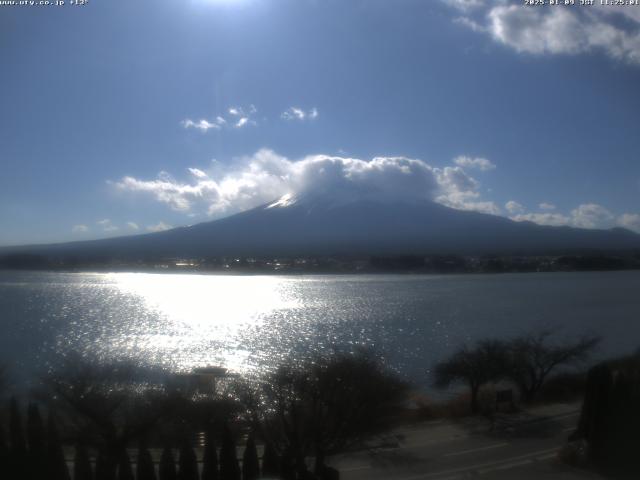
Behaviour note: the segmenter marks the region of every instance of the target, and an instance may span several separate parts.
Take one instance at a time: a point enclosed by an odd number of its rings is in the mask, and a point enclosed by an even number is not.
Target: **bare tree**
[[[470,390],[470,408],[473,415],[480,411],[478,399],[480,389],[484,384],[498,380],[506,374],[505,369],[507,362],[508,347],[504,342],[495,340],[481,340],[472,348],[464,346],[456,352],[448,359],[437,364],[434,369],[435,379],[435,386],[439,388],[446,388],[455,383],[462,383],[467,384]]]
[[[531,333],[514,339],[509,342],[509,358],[507,375],[515,384],[519,390],[523,401],[528,402],[533,401],[551,373],[559,368],[579,364],[588,359],[601,340],[599,336],[583,336],[574,341],[567,340],[555,343],[551,341],[552,331],[545,330],[539,332]]]
[[[100,364],[89,362],[79,357],[72,356],[44,379],[43,383],[44,389],[40,396],[60,415],[65,417],[67,425],[75,430],[74,434],[85,443],[93,444],[106,454],[104,460],[114,465],[120,458],[124,450],[129,443],[143,436],[154,427],[164,413],[165,406],[160,394],[145,390],[143,385],[144,373],[131,363]]]
[[[336,453],[363,442],[372,436],[384,432],[389,426],[390,417],[406,398],[408,385],[368,352],[361,352],[353,355],[339,355],[329,358],[322,358],[300,365],[284,365],[251,392],[245,386],[243,395],[255,429],[269,444],[278,446],[280,451],[291,457],[299,473],[305,470],[304,457],[314,455],[316,462],[316,474],[326,469],[324,462],[325,456]]]

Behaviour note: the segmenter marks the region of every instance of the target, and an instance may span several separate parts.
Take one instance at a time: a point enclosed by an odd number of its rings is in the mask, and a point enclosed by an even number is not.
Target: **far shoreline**
[[[297,277],[352,276],[386,276],[390,275],[399,276],[445,276],[449,277],[458,276],[493,276],[515,274],[522,275],[533,274],[602,273],[625,272],[640,272],[640,268],[612,269],[583,269],[561,270],[523,271],[466,271],[462,272],[440,271],[415,271],[405,270],[385,271],[379,270],[373,271],[289,271],[285,270],[279,271],[267,270],[259,271],[219,270],[189,270],[167,269],[77,269],[34,269],[0,268],[0,272],[15,273],[81,274],[143,274],[199,276],[244,277],[280,277],[284,276]]]

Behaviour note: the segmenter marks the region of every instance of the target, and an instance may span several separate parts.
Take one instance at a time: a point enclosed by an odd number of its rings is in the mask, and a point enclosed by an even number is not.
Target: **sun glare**
[[[132,273],[128,274],[112,274],[112,279],[122,293],[143,298],[146,308],[161,315],[168,323],[165,331],[150,333],[143,343],[153,352],[167,351],[200,345],[204,348],[211,344],[228,344],[246,329],[259,330],[265,316],[276,310],[295,307],[298,303],[293,299],[287,298],[285,285],[286,279],[264,276],[204,276],[198,275],[144,274]],[[242,370],[246,354],[241,348],[221,352],[202,352],[202,356],[217,353],[223,355],[225,366],[234,370]],[[183,361],[178,367],[193,367],[193,359]]]

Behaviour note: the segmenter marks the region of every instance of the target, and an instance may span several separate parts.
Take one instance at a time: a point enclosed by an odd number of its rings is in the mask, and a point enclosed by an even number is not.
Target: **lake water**
[[[487,275],[368,275],[252,276],[122,273],[65,273],[0,271],[0,360],[8,366],[14,378],[25,378],[42,371],[63,353],[74,352],[104,360],[130,358],[176,370],[188,370],[195,366],[222,365],[238,372],[264,373],[289,357],[299,358],[337,348],[350,350],[372,345],[394,367],[423,388],[429,384],[428,369],[463,343],[486,337],[506,337],[536,328],[558,328],[558,337],[597,332],[605,337],[598,355],[605,356],[630,352],[640,347],[640,272],[556,273]]]

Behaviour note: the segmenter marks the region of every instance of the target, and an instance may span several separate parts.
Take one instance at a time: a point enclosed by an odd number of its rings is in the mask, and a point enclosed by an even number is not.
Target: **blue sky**
[[[337,175],[350,179],[358,172],[373,168],[391,188],[408,191],[395,173],[412,174],[411,191],[456,208],[473,209],[539,223],[572,225],[588,228],[622,226],[640,231],[640,7],[522,7],[521,2],[470,0],[137,0],[90,0],[85,6],[0,6],[0,169],[0,245],[86,239],[145,232],[218,218],[309,187],[322,165],[336,166]]]

